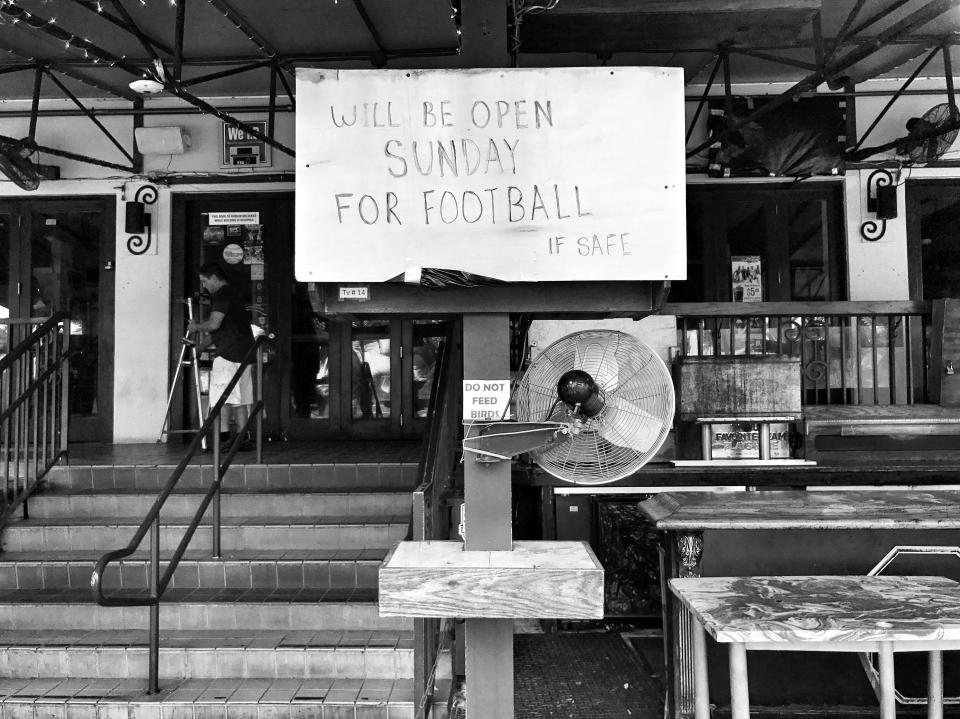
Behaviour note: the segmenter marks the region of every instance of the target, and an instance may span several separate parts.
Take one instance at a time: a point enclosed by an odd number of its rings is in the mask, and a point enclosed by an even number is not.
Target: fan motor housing
[[[603,404],[599,396],[599,389],[591,375],[583,370],[574,369],[566,372],[562,375],[557,385],[557,393],[561,400],[566,404],[572,407],[580,407],[581,413],[588,417],[596,416],[602,410]]]

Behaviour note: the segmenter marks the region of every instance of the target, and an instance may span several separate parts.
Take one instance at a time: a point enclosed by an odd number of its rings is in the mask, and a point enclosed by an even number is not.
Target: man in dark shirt
[[[205,321],[188,323],[188,332],[208,332],[216,349],[210,376],[209,401],[211,407],[218,401],[254,342],[254,337],[244,305],[235,288],[229,284],[222,268],[217,263],[209,262],[199,268],[199,280],[204,289],[210,294],[211,302],[210,315]],[[231,437],[246,424],[253,398],[251,370],[249,364],[244,370],[239,381],[228,397],[221,413],[222,426],[229,428],[232,414],[236,429],[231,430]],[[249,450],[252,444],[247,436],[241,440],[240,450]]]

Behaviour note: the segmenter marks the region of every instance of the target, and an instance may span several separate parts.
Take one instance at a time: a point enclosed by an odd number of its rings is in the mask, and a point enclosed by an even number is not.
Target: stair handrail
[[[158,693],[159,647],[159,605],[184,553],[209,506],[213,503],[213,557],[220,557],[220,492],[222,481],[252,423],[255,423],[256,463],[261,464],[263,455],[262,417],[265,404],[262,397],[263,383],[264,348],[269,337],[260,335],[248,351],[218,401],[213,406],[179,462],[126,546],[103,554],[97,562],[91,576],[91,588],[94,599],[101,606],[123,607],[150,606],[148,682],[148,694]],[[212,433],[212,465],[215,470],[213,479],[172,555],[162,576],[160,574],[160,513],[167,499],[174,490],[191,460],[202,445],[202,439]],[[104,573],[108,565],[133,554],[150,531],[150,563],[148,596],[117,597],[105,595],[103,584]],[[225,457],[221,463],[220,429],[222,408],[247,366],[255,364],[256,368],[254,387],[255,396],[246,421],[228,447]]]
[[[14,511],[21,506],[24,519],[29,518],[28,499],[53,466],[68,455],[69,425],[70,312],[60,311],[48,317],[3,319],[0,323],[12,326],[37,326],[0,359],[0,449],[2,453],[2,497],[0,501],[0,527],[4,526]],[[8,328],[8,342],[13,341],[13,334]],[[11,477],[11,458],[14,472]]]
[[[440,517],[440,508],[449,489],[448,479],[455,465],[455,449],[458,445],[457,425],[453,413],[456,409],[452,376],[454,372],[453,364],[458,356],[454,351],[454,330],[455,322],[451,321],[445,338],[438,349],[428,411],[428,429],[422,443],[418,472],[419,483],[413,493],[412,513],[408,537],[416,541],[448,538],[448,532]],[[414,620],[414,691],[416,719],[426,719],[430,712],[438,660],[441,655],[444,639],[440,620],[435,618],[419,618]]]

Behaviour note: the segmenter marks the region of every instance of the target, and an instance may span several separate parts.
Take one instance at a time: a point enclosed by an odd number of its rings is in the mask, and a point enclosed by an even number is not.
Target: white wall
[[[590,329],[603,329],[619,331],[636,336],[640,341],[654,349],[665,362],[669,361],[668,348],[677,344],[676,319],[671,315],[652,315],[639,320],[623,319],[563,321],[541,320],[532,322],[529,332],[529,339],[531,346],[531,358],[535,357],[552,343],[569,334]]]

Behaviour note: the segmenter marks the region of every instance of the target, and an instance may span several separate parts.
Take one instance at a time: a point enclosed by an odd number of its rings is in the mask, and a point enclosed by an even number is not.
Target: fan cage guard
[[[958,129],[954,129],[919,142],[909,150],[908,155],[910,160],[914,162],[931,162],[940,158],[954,143],[958,134]],[[949,103],[941,103],[932,107],[922,115],[922,120],[932,126],[936,127],[946,123],[952,123],[960,120],[960,112],[957,107]]]
[[[631,335],[614,330],[589,330],[570,334],[554,342],[535,358],[522,378],[517,390],[516,403],[518,420],[536,422],[548,421],[571,422],[567,407],[557,398],[557,383],[563,372],[578,368],[589,373],[599,387],[606,408],[597,417],[585,420],[580,431],[556,448],[530,454],[542,469],[562,480],[581,485],[593,485],[609,483],[629,476],[654,457],[668,436],[674,417],[675,402],[672,378],[664,361],[649,347]],[[639,433],[645,437],[641,447],[624,446],[609,441],[609,437],[634,436]]]

